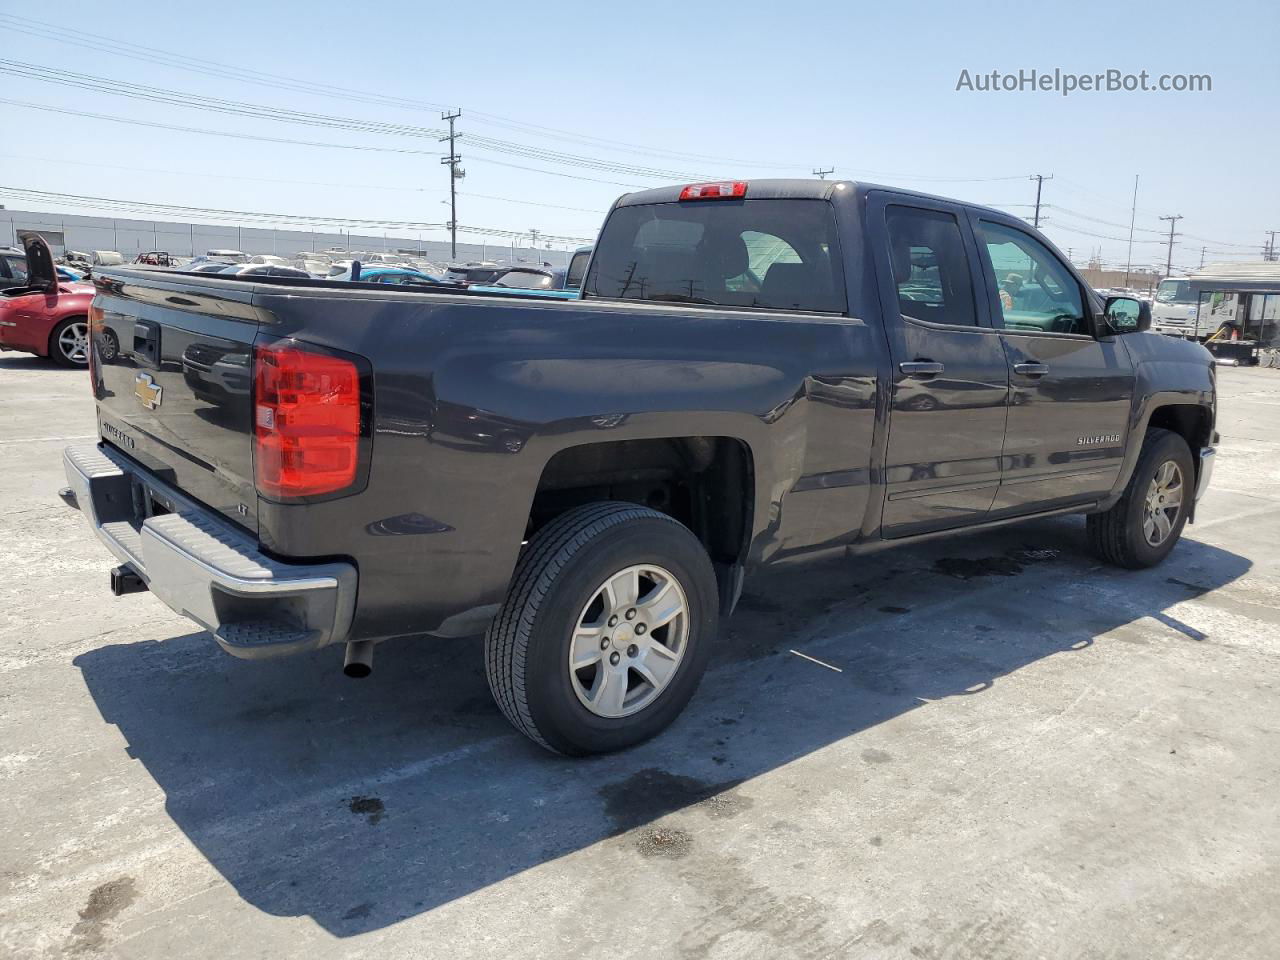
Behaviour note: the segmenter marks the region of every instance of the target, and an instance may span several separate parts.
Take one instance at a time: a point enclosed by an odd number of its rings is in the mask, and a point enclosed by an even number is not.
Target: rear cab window
[[[667,202],[616,207],[601,234],[584,287],[586,297],[822,313],[844,313],[847,305],[834,208],[828,201],[815,199],[751,199],[728,201]]]

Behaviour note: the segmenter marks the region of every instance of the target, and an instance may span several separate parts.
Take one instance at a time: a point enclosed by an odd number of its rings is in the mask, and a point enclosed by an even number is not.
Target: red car
[[[85,367],[88,363],[88,315],[95,288],[89,284],[59,282],[55,271],[52,252],[41,237],[29,237],[24,240],[27,274],[25,285],[0,289],[0,350],[13,350],[49,357],[59,364],[68,367]],[[108,353],[115,352],[108,343]]]

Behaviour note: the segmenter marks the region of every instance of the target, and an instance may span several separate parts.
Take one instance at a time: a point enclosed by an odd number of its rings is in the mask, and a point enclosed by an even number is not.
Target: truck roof
[[[968,207],[983,210],[1006,217],[1011,214],[987,206],[904,188],[861,181],[841,180],[819,180],[803,178],[744,178],[748,186],[746,199],[814,199],[829,200],[838,194],[847,192],[849,196],[879,190],[945,203],[960,203]],[[617,207],[678,201],[681,190],[689,184],[677,184],[625,194],[616,203]],[[728,179],[724,181],[704,181],[709,182],[735,182]]]
[[[1200,281],[1236,280],[1250,282],[1263,282],[1280,283],[1280,262],[1270,261],[1232,263],[1227,262],[1209,264],[1191,273],[1189,279]]]

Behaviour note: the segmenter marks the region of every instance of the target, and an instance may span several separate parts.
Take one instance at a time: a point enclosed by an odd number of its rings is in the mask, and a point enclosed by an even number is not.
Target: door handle
[[[1013,368],[1015,373],[1026,376],[1035,377],[1039,377],[1048,374],[1049,368],[1047,364],[1032,361],[1034,362],[1023,362],[1015,364]]]
[[[942,373],[945,368],[943,363],[925,360],[899,362],[899,370],[904,374],[911,377],[927,377]]]

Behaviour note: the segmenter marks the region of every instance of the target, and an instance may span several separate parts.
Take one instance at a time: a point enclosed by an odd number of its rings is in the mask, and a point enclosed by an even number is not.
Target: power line
[[[174,54],[158,49],[103,36],[97,31],[91,33],[61,26],[55,30],[38,21],[1,13],[0,20],[10,20],[10,29],[48,40],[204,75],[309,94],[418,111],[435,111],[449,109],[446,105],[429,101],[402,98],[234,66],[200,58]],[[748,160],[656,149],[651,146],[580,134],[473,110],[468,115],[479,122],[524,131],[551,139],[560,139],[610,149],[690,160],[721,162],[744,166],[771,168],[787,167],[800,168],[804,164],[775,161]]]
[[[437,152],[412,149],[370,145],[342,144],[291,139],[183,126],[123,117],[4,98],[0,98],[0,102],[31,109],[68,115],[85,117],[138,126],[236,139],[328,148],[425,156],[441,156]],[[487,158],[476,158],[481,162],[511,167],[537,173],[597,183],[641,189],[642,185],[602,179],[508,163]]]
[[[1059,213],[1065,213],[1076,218],[1107,226],[1115,227],[1127,230],[1130,225],[1099,218],[1064,207],[1058,204],[1051,204],[1045,203],[1044,207]],[[1135,231],[1154,233],[1163,235],[1165,231],[1161,229],[1148,228],[1134,226]]]
[[[0,20],[10,20],[10,28],[30,35],[185,71],[313,95],[319,95],[414,110],[441,109],[441,104],[384,95],[223,64],[213,61],[174,55],[158,49],[62,27],[54,31],[36,21],[0,14]],[[767,169],[799,168],[801,164],[789,161],[766,161],[718,157],[686,152],[653,149],[649,146],[579,134],[471,110],[468,117],[479,122],[523,131],[531,135],[577,142],[610,150]],[[1010,181],[1020,176],[970,177],[911,175],[896,171],[865,170],[865,175],[906,181],[963,183]],[[654,176],[658,179],[711,179],[706,173],[694,175],[665,171]],[[69,71],[53,70],[52,82],[70,82],[62,78]],[[490,138],[482,138],[510,148],[522,145]],[[69,85],[83,85],[87,74]],[[149,88],[156,95],[167,94],[157,88]],[[113,81],[120,86],[141,87]],[[27,68],[47,69],[27,64]]]
[[[0,102],[21,107],[66,115],[78,116],[152,128],[254,141],[327,148],[432,156],[440,156],[437,152],[412,149],[370,145],[342,144],[293,139],[177,125],[117,116],[5,98],[0,98]]]
[[[382,191],[386,192],[440,194],[444,191],[424,188],[382,184],[299,180],[295,178],[269,178],[197,171],[108,164],[97,161],[79,161],[62,158],[0,153],[0,158],[71,165],[101,169],[113,169],[137,173],[153,173],[224,180],[250,182]],[[470,197],[543,208],[594,214],[604,214],[604,208],[586,208],[458,190],[458,196]]]
[[[14,61],[0,59],[0,72],[129,98],[258,119],[355,132],[438,139],[446,132],[442,129],[400,124],[308,112],[166,90],[156,87]],[[643,166],[636,164],[582,156],[484,136],[471,136],[467,141],[478,149],[548,162],[658,180],[708,179],[711,175]]]
[[[218,220],[258,221],[280,223],[318,224],[422,230],[445,229],[447,225],[439,222],[388,220],[372,218],[350,218],[190,206],[70,194],[0,185],[0,195],[29,202],[57,203],[63,205],[103,210],[121,210],[146,214],[165,213],[176,216],[201,217]],[[466,225],[461,225],[457,228],[464,233],[512,238],[528,236],[528,231]],[[591,243],[591,238],[539,233],[543,240],[558,243]]]

